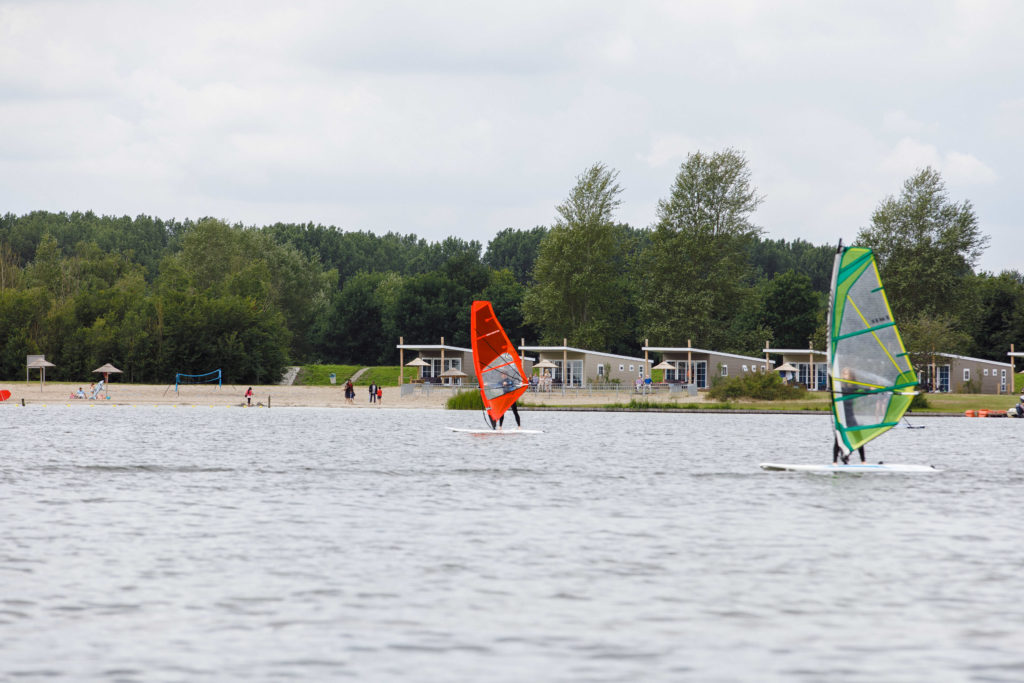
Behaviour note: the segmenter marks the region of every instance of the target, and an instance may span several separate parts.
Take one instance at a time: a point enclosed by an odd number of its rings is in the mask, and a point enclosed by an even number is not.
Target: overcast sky
[[[754,184],[767,199],[753,218],[769,237],[849,244],[883,198],[900,193],[903,181],[928,164],[941,172],[952,202],[970,201],[991,244],[978,265],[982,270],[1024,269],[1024,90],[1024,3],[1010,1],[606,2],[222,2],[0,1],[0,213],[73,210],[182,219],[212,216],[234,223],[315,222],[350,230],[411,233],[432,241],[452,235],[487,243],[501,229],[550,225],[580,172],[598,160],[619,171],[623,203],[617,218],[636,227],[649,226],[687,154],[735,148],[746,154]]]

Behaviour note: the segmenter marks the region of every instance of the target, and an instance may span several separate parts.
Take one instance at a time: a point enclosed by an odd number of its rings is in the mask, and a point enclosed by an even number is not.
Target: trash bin
[[[333,373],[333,372],[329,374],[329,379],[331,385],[336,384],[336,373]]]

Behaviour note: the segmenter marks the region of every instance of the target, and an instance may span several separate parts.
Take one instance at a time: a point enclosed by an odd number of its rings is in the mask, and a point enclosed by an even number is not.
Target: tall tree
[[[823,312],[825,297],[813,290],[810,276],[790,270],[775,277],[766,285],[763,319],[765,324],[773,330],[773,345],[779,348],[804,348],[813,337]]]
[[[858,235],[858,244],[872,248],[876,256],[893,312],[898,322],[918,315],[936,317],[948,314],[958,317],[961,313],[966,289],[963,285],[990,239],[981,232],[971,203],[966,200],[960,203],[951,203],[940,174],[929,166],[905,181],[900,197],[887,197],[873,213],[870,226],[861,230]]]
[[[659,200],[657,212],[658,220],[651,235],[650,246],[640,254],[640,323],[645,335],[660,345],[680,345],[689,339],[707,348],[745,352],[760,349],[766,331],[743,323],[749,316],[734,316],[735,311],[747,309],[754,292],[754,272],[747,257],[751,241],[761,230],[750,222],[750,217],[763,200],[752,184],[745,156],[732,148],[709,155],[699,152],[690,155],[680,168],[667,199]]]
[[[489,243],[483,258],[484,264],[495,270],[509,269],[519,283],[523,285],[528,284],[535,265],[541,241],[547,233],[547,227],[538,226],[530,230],[518,230],[507,228],[496,235]]]
[[[560,343],[564,337],[572,344],[586,348],[609,349],[624,334],[623,315],[624,267],[623,230],[613,222],[614,211],[620,206],[621,187],[617,182],[618,172],[597,162],[580,175],[566,200],[557,206],[558,220],[541,242],[533,274],[534,283],[523,299],[524,322],[536,327],[545,343]]]

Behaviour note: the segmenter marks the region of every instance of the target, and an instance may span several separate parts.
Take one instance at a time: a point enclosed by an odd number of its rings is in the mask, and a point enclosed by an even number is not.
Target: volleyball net
[[[222,372],[220,368],[216,370],[202,374],[196,374],[176,373],[175,380],[175,390],[177,394],[180,385],[185,385],[211,383],[216,382],[219,388],[222,382]]]

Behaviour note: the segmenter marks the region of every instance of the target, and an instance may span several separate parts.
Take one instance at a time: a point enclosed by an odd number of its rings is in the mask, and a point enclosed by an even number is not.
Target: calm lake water
[[[0,408],[0,680],[245,681],[318,680],[523,681],[1024,681],[1024,538],[1020,520],[1024,495],[1024,420],[910,417],[921,429],[898,428],[868,447],[869,459],[934,464],[948,469],[940,475],[832,476],[761,472],[761,461],[822,462],[831,460],[831,430],[826,416],[526,412],[523,424],[546,434],[482,437],[448,432],[445,426],[482,427],[479,413],[413,410],[141,408],[103,406]]]

